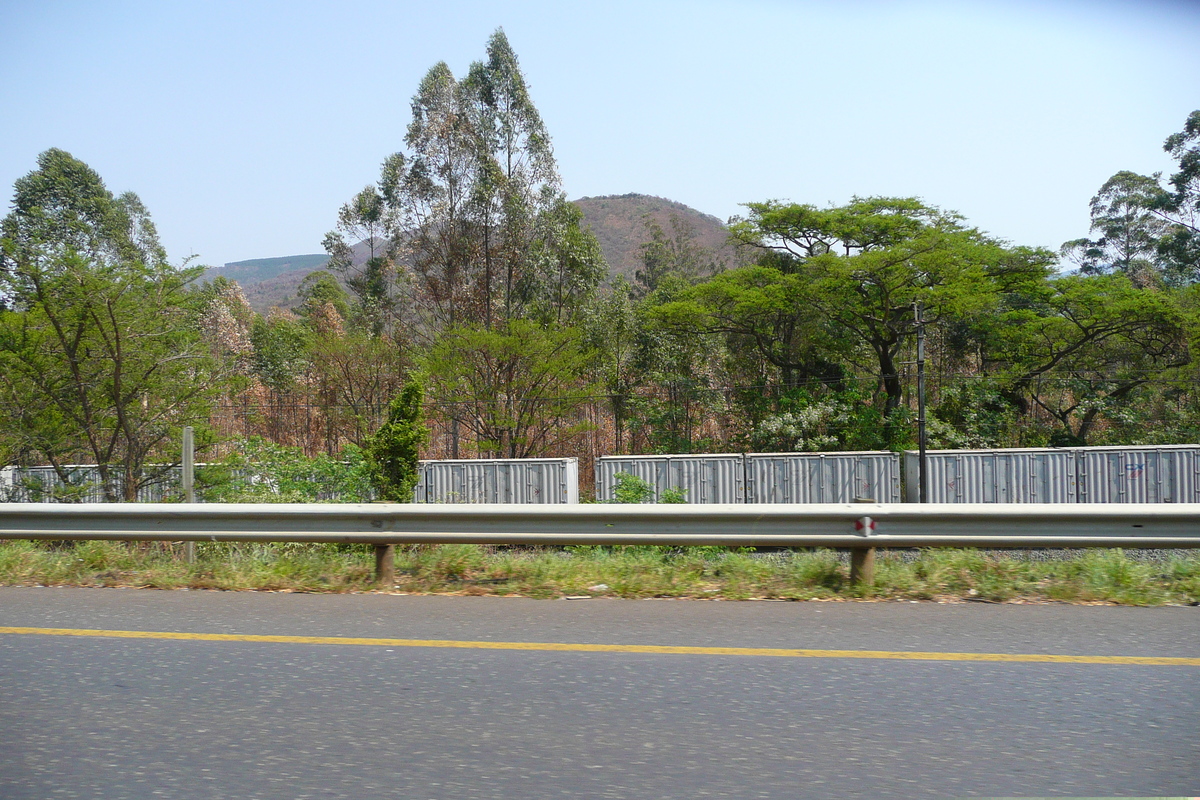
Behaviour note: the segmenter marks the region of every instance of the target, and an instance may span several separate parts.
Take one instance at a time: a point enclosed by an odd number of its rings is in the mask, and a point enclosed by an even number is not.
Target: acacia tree
[[[1011,248],[963,225],[960,217],[926,205],[913,198],[876,198],[855,199],[846,206],[819,209],[814,206],[773,202],[747,204],[749,217],[735,221],[731,229],[734,240],[777,257],[785,255],[787,270],[798,277],[790,283],[776,279],[780,289],[792,288],[796,305],[814,311],[855,347],[849,357],[874,375],[883,389],[885,418],[891,419],[901,404],[904,390],[897,358],[915,337],[914,307],[921,305],[926,323],[934,326],[952,319],[982,313],[996,304],[1003,293],[1026,283],[1043,281],[1054,255],[1041,249]]]
[[[746,357],[753,354],[778,370],[783,388],[794,388],[816,380],[836,383],[844,377],[841,364],[853,354],[850,339],[842,336],[823,311],[809,302],[809,288],[804,276],[774,266],[754,265],[721,273],[684,291],[679,300],[656,309],[656,319],[670,329],[688,334],[703,333],[725,334],[731,351]]]
[[[203,434],[212,396],[219,390],[219,376],[199,333],[200,293],[187,290],[201,270],[175,268],[168,263],[147,211],[133,193],[114,198],[94,171],[64,151],[52,148],[38,156],[38,168],[16,182],[12,211],[0,225],[0,294],[9,298],[9,309],[0,311],[0,434],[23,457],[50,464],[65,483],[72,482],[67,465],[84,459],[96,463],[106,500],[134,500],[140,487],[161,478],[183,425],[193,425]]]
[[[1023,415],[1036,408],[1050,415],[1061,427],[1055,442],[1084,445],[1100,419],[1123,403],[1129,403],[1137,391],[1168,371],[1191,363],[1187,317],[1171,295],[1163,291],[1138,289],[1123,275],[1069,276],[1011,295],[997,313],[982,321],[976,335],[982,346],[983,367],[1000,387],[1001,394]]]

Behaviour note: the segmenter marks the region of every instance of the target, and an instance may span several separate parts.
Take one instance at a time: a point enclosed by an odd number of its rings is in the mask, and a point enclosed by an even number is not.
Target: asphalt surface
[[[1200,666],[947,661],[373,646],[280,642],[141,639],[0,633],[0,798],[282,798],[743,798],[1200,796]],[[0,627],[51,628],[477,641],[1200,658],[1200,610],[978,604],[703,602],[308,595],[3,587],[0,591]]]

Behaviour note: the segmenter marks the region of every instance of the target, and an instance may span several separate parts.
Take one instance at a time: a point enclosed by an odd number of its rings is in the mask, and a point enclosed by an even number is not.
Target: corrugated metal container
[[[866,499],[884,503],[901,502],[900,454],[884,451],[871,452],[746,454],[746,503],[848,503]]]
[[[0,468],[0,502],[6,502],[10,501],[10,496],[13,492],[14,482],[14,476],[16,467],[11,466]]]
[[[95,465],[69,465],[64,468],[69,474],[72,487],[70,493],[64,492],[67,487],[53,468],[49,466],[19,467],[7,467],[0,471],[0,501],[13,502],[58,502],[68,498],[71,502],[100,503],[105,501],[98,470]],[[179,466],[166,471],[159,481],[140,487],[137,498],[138,502],[160,502],[173,491],[178,494],[183,472]],[[114,476],[113,482],[115,492],[120,497],[122,481]]]
[[[1076,450],[1065,448],[988,449],[984,450],[949,450],[927,451],[928,487],[928,503],[1072,503],[1077,501]],[[919,503],[919,452],[905,451],[905,477],[906,501]]]
[[[1079,478],[1079,502],[1096,503],[1200,503],[1200,446],[1194,445],[1133,446],[1079,448],[1078,474]]]
[[[631,474],[646,481],[655,489],[655,501],[659,500],[666,489],[683,489],[687,503],[741,503],[745,501],[745,467],[743,454],[704,454],[698,455],[605,456],[596,460],[596,495],[598,500],[605,501],[614,499],[615,476],[619,473]]]
[[[420,475],[414,498],[416,503],[482,503],[549,504],[578,503],[578,460],[574,458],[547,458],[543,459],[473,459],[420,461]]]

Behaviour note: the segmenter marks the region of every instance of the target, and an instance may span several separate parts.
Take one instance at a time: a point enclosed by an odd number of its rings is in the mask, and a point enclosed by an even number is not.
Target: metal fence
[[[671,489],[682,491],[687,502],[704,504],[745,502],[745,468],[743,454],[705,455],[602,456],[596,460],[596,499],[602,501],[614,500],[618,474],[629,474],[647,482],[654,491],[653,501],[660,501],[664,492]]]
[[[1193,445],[1178,446],[1080,448],[1078,462],[1079,502],[1108,503],[1200,503],[1200,447]]]
[[[64,481],[52,466],[21,467],[9,466],[0,469],[0,502],[52,502],[99,503],[105,501],[104,485],[96,465],[69,465],[64,468],[69,481]],[[155,503],[181,495],[182,467],[167,467],[155,480],[140,487],[137,494],[137,502]],[[123,479],[119,476],[110,476],[109,486],[113,494],[119,497],[123,495]]]
[[[682,490],[688,503],[712,504],[727,503],[847,503],[862,500],[898,503],[901,499],[900,461],[897,453],[875,451],[869,452],[811,453],[751,453],[688,455],[610,456],[598,458],[596,468],[596,497],[602,501],[614,499],[617,474],[626,473],[644,480],[652,487],[657,502],[667,489]]]
[[[746,454],[746,503],[846,503],[866,500],[889,503],[901,502],[901,480],[899,455],[892,452],[872,452]]]
[[[421,461],[419,467],[419,479],[414,498],[415,503],[466,503],[545,504],[579,503],[579,481],[578,460],[574,458],[496,460],[480,459]]]
[[[1200,445],[1142,446],[929,451],[926,457],[928,501],[937,503],[1200,503]],[[906,450],[904,462],[906,500],[918,502],[919,455]]]
[[[927,452],[929,502],[934,503],[1038,504],[1127,503],[1200,503],[1200,444],[1133,447],[1047,448],[941,451]],[[902,481],[899,454],[888,452],[707,454],[703,455],[606,456],[595,460],[596,500],[613,501],[618,473],[628,473],[649,483],[655,502],[669,489],[680,490],[688,504],[846,503],[865,500],[880,502],[918,501],[918,453],[904,453]],[[423,461],[414,500],[418,503],[574,504],[579,502],[579,461],[574,458],[476,459]],[[0,468],[0,502],[103,502],[104,494],[95,465],[69,466],[66,482],[51,467]],[[139,503],[180,499],[181,467],[171,467],[138,491]],[[113,482],[113,493],[122,496],[120,482]]]
[[[1070,449],[1007,449],[964,451],[928,451],[926,461],[929,502],[942,503],[1073,503],[1077,501],[1076,451]],[[905,455],[906,501],[919,503],[919,455],[909,450]]]

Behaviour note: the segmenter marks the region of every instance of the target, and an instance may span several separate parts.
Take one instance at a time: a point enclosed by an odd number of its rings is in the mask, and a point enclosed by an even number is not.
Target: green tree
[[[1179,282],[1194,282],[1200,279],[1200,109],[1190,114],[1182,131],[1169,135],[1162,148],[1177,161],[1178,169],[1169,179],[1170,188],[1156,198],[1153,207],[1171,226],[1159,243],[1159,252],[1165,262],[1168,273]]]
[[[1152,286],[1161,280],[1163,268],[1159,252],[1159,243],[1171,225],[1152,209],[1162,191],[1157,178],[1123,171],[1111,177],[1091,201],[1091,230],[1100,234],[1098,240],[1080,239],[1063,244],[1062,254],[1077,263],[1081,273],[1095,275],[1114,273],[1123,274],[1139,287]]]
[[[501,329],[455,328],[443,334],[428,353],[426,368],[433,398],[475,435],[479,452],[505,458],[537,457],[588,428],[579,410],[596,391],[587,378],[592,366],[591,355],[583,348],[581,332],[572,328],[548,329],[518,318]]]
[[[220,389],[221,377],[199,333],[203,295],[188,289],[201,270],[176,268],[168,263],[147,211],[133,193],[113,197],[94,170],[64,151],[52,148],[38,156],[38,168],[15,183],[12,212],[0,223],[0,295],[8,297],[9,308],[0,312],[0,437],[25,458],[49,463],[68,484],[67,464],[83,460],[96,463],[107,500],[133,500],[141,486],[159,480],[174,456],[182,426],[195,426],[203,439],[211,400]]]
[[[633,298],[632,288],[623,276],[617,276],[608,292],[594,299],[584,312],[583,325],[585,348],[594,354],[593,374],[606,392],[614,423],[615,453],[626,453],[626,430],[630,417],[635,392],[641,385],[645,376],[640,345],[645,339],[645,320]]]
[[[648,239],[639,246],[641,268],[635,271],[635,279],[641,295],[654,291],[666,276],[675,275],[691,281],[718,271],[720,267],[712,252],[696,243],[696,230],[692,223],[677,214],[669,216],[669,235],[654,218],[647,215],[643,221]]]
[[[518,315],[529,300],[530,273],[536,262],[536,242],[545,236],[538,222],[561,202],[560,179],[546,128],[531,98],[516,55],[502,29],[497,29],[487,42],[486,60],[473,63],[463,84],[478,147],[478,162],[473,182],[472,207],[476,217],[483,272],[480,288],[484,305],[482,320],[485,326],[490,326],[497,311],[504,321]],[[499,310],[494,307],[497,277],[502,287]]]
[[[853,354],[849,341],[822,310],[810,302],[810,286],[804,275],[774,267],[753,265],[725,272],[685,290],[678,301],[660,307],[657,312],[661,324],[684,333],[725,334],[730,350],[744,354],[754,354],[778,371],[782,385],[791,389],[814,381],[839,382],[844,376],[841,364]]]
[[[965,316],[981,314],[994,307],[1004,293],[1025,284],[1043,282],[1054,255],[1043,250],[1007,246],[963,225],[960,217],[926,205],[913,198],[857,198],[846,206],[819,209],[814,206],[773,202],[747,204],[750,214],[731,225],[734,240],[784,260],[788,270],[799,277],[794,286],[797,300],[825,320],[863,354],[860,363],[879,381],[884,393],[884,415],[890,422],[901,405],[904,387],[898,364],[899,355],[915,337],[914,307],[921,305],[927,324],[934,326]]]
[[[476,265],[480,262],[473,193],[480,148],[477,131],[472,121],[469,95],[444,62],[439,62],[424,76],[412,101],[412,118],[405,139],[411,157],[396,153],[385,162],[385,176],[381,183],[383,196],[397,209],[400,226],[395,235],[403,238],[416,282],[419,303],[437,326],[450,327],[480,317],[474,282]]]
[[[420,382],[411,379],[389,405],[387,420],[367,442],[364,449],[377,499],[403,503],[412,503],[415,489],[419,480],[419,461],[421,448],[428,444],[429,432],[424,423],[423,409],[424,391]]]
[[[357,298],[357,311],[364,328],[376,337],[381,336],[393,319],[396,307],[393,289],[399,244],[393,234],[395,227],[395,214],[376,187],[367,186],[339,210],[336,230],[327,233],[322,245],[330,256],[327,267],[344,276],[347,285]],[[355,244],[364,251],[365,258],[360,258],[356,253]],[[323,285],[318,287],[328,295],[331,287]]]
[[[1061,277],[1035,290],[1012,294],[1000,312],[986,319],[978,335],[982,343],[983,368],[997,380],[1002,393],[1024,416],[1039,408],[1061,425],[1057,441],[1066,444],[1085,444],[1098,422],[1120,405],[1131,402],[1139,389],[1171,370],[1191,364],[1187,317],[1171,293],[1155,290],[1139,290],[1121,275]]]
[[[431,334],[465,325],[500,326],[515,318],[533,318],[545,324],[569,324],[607,272],[596,238],[581,225],[581,213],[564,199],[549,137],[531,97],[516,57],[502,29],[489,37],[486,59],[472,64],[465,79],[459,81],[444,62],[434,65],[422,80],[412,101],[412,119],[405,136],[406,151],[387,158],[377,187],[364,190],[362,204],[388,225],[390,244],[412,269],[413,309],[425,317],[418,329]]]
[[[538,237],[529,245],[528,262],[519,290],[521,312],[544,326],[572,326],[580,324],[585,310],[608,271],[598,241],[589,229],[582,227],[582,210],[561,197],[538,217]]]
[[[677,453],[704,452],[717,446],[712,436],[704,431],[712,429],[723,394],[714,390],[717,376],[717,366],[723,353],[718,337],[694,331],[679,331],[659,323],[659,310],[677,301],[689,288],[689,282],[681,276],[672,274],[666,276],[655,290],[641,301],[637,312],[643,320],[637,343],[636,364],[645,385],[654,389],[634,394],[630,403],[632,431],[641,435],[647,447],[655,452]]]
[[[256,316],[251,326],[250,337],[253,348],[253,370],[263,384],[280,396],[295,388],[296,381],[306,370],[309,363],[308,354],[309,332],[293,314],[275,310],[265,318]]]
[[[1190,114],[1182,131],[1168,136],[1162,148],[1178,163],[1178,169],[1169,179],[1167,188],[1162,185],[1162,172],[1146,176],[1127,171],[1118,172],[1105,183],[1091,202],[1092,231],[1102,235],[1095,240],[1084,238],[1064,243],[1061,254],[1077,263],[1084,274],[1123,273],[1142,289],[1163,280],[1173,284],[1186,284],[1200,280],[1200,109]]]

